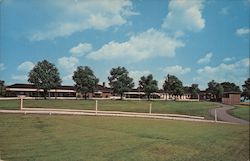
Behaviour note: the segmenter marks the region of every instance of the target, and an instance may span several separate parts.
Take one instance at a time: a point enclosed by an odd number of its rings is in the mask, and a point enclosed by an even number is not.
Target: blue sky
[[[197,82],[201,89],[205,89],[210,79],[218,82],[229,81],[241,86],[249,75],[249,12],[250,0],[169,0],[139,0],[133,1],[125,0],[37,0],[1,0],[0,29],[0,79],[5,80],[7,85],[14,83],[26,83],[28,73],[39,60],[47,59],[58,67],[64,85],[73,85],[72,75],[77,66],[90,66],[102,83],[104,81],[108,83],[107,77],[111,68],[119,66],[124,66],[129,70],[130,76],[134,78],[135,84],[138,84],[138,80],[142,75],[152,74],[161,88],[167,74],[175,74],[186,86]]]

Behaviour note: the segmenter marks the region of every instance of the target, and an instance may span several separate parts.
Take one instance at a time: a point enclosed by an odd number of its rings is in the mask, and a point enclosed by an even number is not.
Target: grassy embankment
[[[250,106],[246,105],[236,105],[234,109],[230,110],[229,113],[234,116],[245,120],[250,121]]]

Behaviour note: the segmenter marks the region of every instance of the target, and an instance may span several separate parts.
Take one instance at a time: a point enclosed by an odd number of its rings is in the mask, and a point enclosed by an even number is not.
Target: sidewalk
[[[222,104],[218,104],[222,107],[210,110],[210,114],[213,116],[215,116],[215,109],[216,111],[218,120],[225,121],[225,122],[229,122],[239,124],[249,124],[249,122],[248,121],[237,118],[227,113],[227,111],[232,109],[236,107],[234,107],[229,105]]]

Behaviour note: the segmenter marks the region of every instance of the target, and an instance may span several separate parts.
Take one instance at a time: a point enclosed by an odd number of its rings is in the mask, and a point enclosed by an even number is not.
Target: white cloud
[[[184,67],[177,65],[173,66],[170,66],[166,67],[163,69],[162,70],[163,72],[167,74],[178,75],[183,75],[190,72],[191,70],[191,68],[187,68],[189,67],[185,68]]]
[[[151,74],[153,74],[149,71],[147,70],[141,71],[137,70],[133,70],[129,72],[129,76],[132,77],[134,82],[137,87],[139,83],[138,83],[141,77],[144,76]]]
[[[243,27],[244,28],[240,28],[236,30],[236,35],[241,36],[248,35],[249,37],[250,29],[249,28]]]
[[[229,62],[235,60],[235,57],[227,57],[222,60],[225,62]]]
[[[26,83],[28,79],[28,77],[25,73],[25,76],[24,74],[22,75],[13,75],[12,74],[11,79],[15,81],[13,82],[22,83]]]
[[[0,71],[2,71],[6,69],[4,63],[0,63]]]
[[[78,45],[70,49],[70,54],[71,52],[73,56],[77,56],[78,57],[82,56],[86,54],[92,50],[92,45],[88,43],[79,43]]]
[[[77,64],[78,64],[79,60],[77,58],[73,57],[62,57],[58,59],[58,64],[60,68],[65,69],[70,72],[71,72],[75,69]]]
[[[249,64],[250,59],[248,58],[246,58],[239,61],[229,64],[225,64],[223,63],[219,65],[214,67],[208,66],[201,68],[197,70],[198,76],[200,83],[202,86],[206,86],[206,83],[212,80],[214,80],[218,82],[230,81],[234,82],[239,85],[241,85],[248,76],[249,78],[249,72],[250,62]]]
[[[175,56],[175,50],[178,48],[185,46],[185,45],[182,41],[169,37],[165,34],[154,29],[150,29],[146,31],[135,36],[130,37],[128,41],[120,43],[118,42],[112,41],[107,44],[103,45],[99,50],[91,52],[87,57],[93,59],[97,60],[104,59],[109,60],[114,59],[125,60],[123,59],[129,60],[134,62],[154,57],[158,56],[171,57]]]
[[[35,67],[34,63],[33,63],[29,61],[26,61],[22,63],[17,67],[18,72],[19,71],[23,71],[28,72],[32,69],[33,69],[34,65]]]
[[[208,64],[210,61],[213,55],[213,53],[209,52],[211,53],[208,53],[202,58],[197,61],[198,64]]]
[[[72,74],[68,74],[68,75],[62,77],[62,84],[66,85],[70,85],[74,84],[72,77],[73,73]]]
[[[59,1],[49,1],[51,9],[57,11],[57,15],[54,15],[56,20],[50,23],[46,26],[44,30],[32,33],[29,39],[36,41],[50,39],[54,39],[58,37],[66,37],[74,33],[83,31],[87,29],[91,29],[104,30],[112,26],[119,26],[127,23],[127,17],[135,15],[139,14],[133,11],[133,3],[129,0],[117,0],[110,2],[110,0],[95,0],[87,1],[85,0],[81,1],[61,0]]]
[[[169,3],[168,7],[168,11],[169,11],[163,22],[162,27],[168,29],[176,31],[188,30],[189,31],[198,31],[202,30],[205,26],[205,20],[202,16],[203,4],[203,0],[171,0]]]

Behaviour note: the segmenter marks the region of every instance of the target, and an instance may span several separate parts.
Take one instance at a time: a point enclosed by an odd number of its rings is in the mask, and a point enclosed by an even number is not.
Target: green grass
[[[0,100],[0,109],[8,110],[13,109],[19,109],[20,105],[20,100]]]
[[[245,120],[250,121],[250,107],[246,105],[236,105],[234,109],[230,110],[229,113],[234,116]]]
[[[74,161],[78,160],[87,161],[178,161],[245,161],[249,160],[249,130],[248,126],[240,125],[218,124],[211,123],[189,122],[165,120],[149,119],[106,117],[97,117],[41,115],[22,115],[0,114],[0,145],[1,159],[11,161],[56,161],[67,160]]]
[[[208,110],[216,107],[216,104],[209,102],[183,102],[163,101],[152,101],[152,113],[165,113],[182,114],[200,116],[204,117],[209,118]],[[95,100],[24,100],[24,107],[45,108],[59,108],[76,109],[95,110]],[[150,101],[131,101],[111,100],[98,100],[98,110],[120,111],[131,112],[149,112],[149,107]],[[19,102],[16,100],[12,100],[10,101],[0,101],[0,109],[19,109]]]

